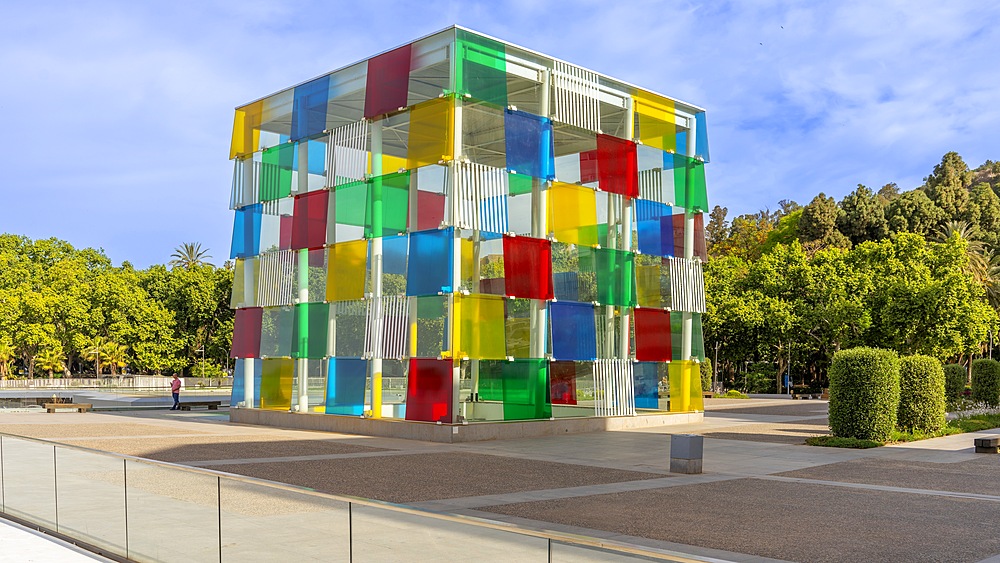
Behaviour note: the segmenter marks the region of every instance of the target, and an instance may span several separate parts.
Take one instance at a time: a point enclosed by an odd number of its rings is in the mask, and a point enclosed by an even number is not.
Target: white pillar
[[[297,383],[297,398],[296,403],[298,412],[308,412],[309,408],[308,391],[308,359],[300,358],[296,360]],[[308,142],[300,142],[297,146],[297,183],[295,192],[297,195],[304,194],[308,191]],[[298,303],[308,303],[309,262],[307,249],[298,250]]]
[[[685,195],[687,202],[685,209],[684,252],[684,259],[691,260],[694,256],[694,213],[690,206],[692,198],[691,177],[691,168],[686,166],[685,177]],[[681,360],[690,360],[692,356],[692,345],[693,317],[691,312],[683,312],[682,329]],[[686,154],[691,158],[695,157],[696,120],[691,116],[688,120],[688,129]]]
[[[547,300],[534,299],[531,303],[529,323],[530,336],[529,345],[529,357],[534,358],[544,358],[547,344]],[[547,189],[541,189],[539,180],[532,181],[531,236],[537,238],[547,238],[546,227]],[[540,73],[541,82],[540,105],[540,114],[548,119],[551,115],[549,89],[550,91],[551,72],[547,69],[542,69]]]
[[[383,366],[381,349],[383,316],[382,311],[382,274],[383,254],[382,235],[383,196],[381,180],[372,183],[370,189],[377,190],[371,199],[373,204],[372,225],[374,231],[371,241],[371,278],[373,319],[371,319],[371,336],[373,348],[376,352],[370,360],[371,400],[371,418],[382,418],[382,378]],[[377,178],[383,175],[383,131],[381,118],[371,121],[371,163],[372,177]]]
[[[255,386],[255,381],[254,358],[243,358],[244,391],[243,400],[246,408],[254,408]]]

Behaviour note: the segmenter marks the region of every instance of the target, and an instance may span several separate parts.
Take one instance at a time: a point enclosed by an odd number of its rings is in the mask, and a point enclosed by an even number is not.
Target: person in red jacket
[[[173,401],[173,405],[170,410],[180,410],[179,400],[179,396],[181,387],[181,382],[179,379],[177,374],[174,374],[171,383],[171,390]]]

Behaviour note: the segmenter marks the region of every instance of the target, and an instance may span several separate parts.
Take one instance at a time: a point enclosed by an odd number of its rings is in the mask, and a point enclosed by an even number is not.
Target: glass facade
[[[705,165],[708,160],[706,121],[702,109],[460,27],[453,27],[235,109],[230,156],[234,163],[231,204],[234,214],[232,254],[236,267],[232,306],[237,309],[232,356],[238,358],[233,403],[244,407],[447,423],[634,415],[640,409],[682,412],[701,410],[697,362],[702,360],[701,316],[705,311],[701,263],[705,256],[703,212],[708,210]]]

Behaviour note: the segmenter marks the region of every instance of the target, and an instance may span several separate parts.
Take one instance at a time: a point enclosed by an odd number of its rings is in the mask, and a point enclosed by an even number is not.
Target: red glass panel
[[[597,151],[593,150],[580,153],[580,169],[581,183],[586,184],[598,181],[598,168]]]
[[[417,230],[419,231],[435,229],[439,228],[444,219],[445,205],[445,195],[433,192],[417,191]]]
[[[406,45],[373,58],[369,60],[365,96],[364,117],[369,118],[395,111],[407,105],[408,85],[411,60],[411,45]]]
[[[527,237],[503,236],[503,245],[505,286],[506,296],[548,300],[553,298],[551,243],[547,240]]]
[[[237,358],[255,358],[260,357],[260,348],[263,308],[258,308],[236,309],[233,333],[233,342],[230,357]]]
[[[292,234],[293,220],[293,216],[289,215],[282,215],[279,219],[279,250],[287,250],[291,249]]]
[[[291,239],[291,249],[318,248],[324,246],[326,239],[326,225],[328,210],[329,191],[320,190],[295,197]]]
[[[634,314],[636,351],[636,361],[671,361],[671,334],[670,329],[671,319],[669,311],[656,309],[636,308]]]
[[[410,358],[409,367],[406,408],[405,415],[406,420],[452,423],[452,382],[453,362],[449,359],[443,360],[419,358]]]
[[[577,405],[576,384],[576,364],[571,361],[566,361],[562,362],[550,362],[550,386],[551,404]]]
[[[600,190],[620,194],[630,197],[638,197],[638,174],[637,151],[635,143],[629,140],[598,133],[597,140],[598,174]]]
[[[694,230],[694,249],[693,253],[694,257],[700,257],[703,262],[708,261],[705,235],[703,214],[697,213],[693,216]],[[684,240],[685,216],[683,213],[672,215],[674,244],[674,257],[684,257]]]

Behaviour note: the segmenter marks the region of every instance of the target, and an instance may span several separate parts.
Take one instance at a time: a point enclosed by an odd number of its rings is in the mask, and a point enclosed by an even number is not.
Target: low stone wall
[[[396,438],[446,443],[453,443],[511,439],[676,425],[701,422],[704,413],[658,413],[633,416],[596,418],[567,418],[551,420],[517,421],[462,424],[441,424],[390,419],[369,419],[358,417],[239,408],[231,408],[230,420],[236,423]]]

